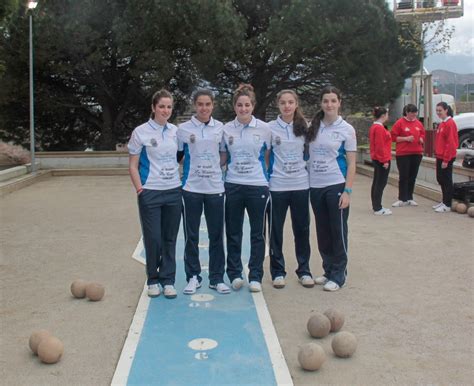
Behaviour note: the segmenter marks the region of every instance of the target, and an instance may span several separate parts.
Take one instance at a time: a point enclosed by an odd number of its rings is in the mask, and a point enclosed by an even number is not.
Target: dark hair
[[[439,107],[438,106],[443,108],[443,110],[447,110],[448,112],[448,116],[453,117],[454,115],[452,108],[445,102],[440,102],[435,106]]]
[[[199,89],[193,94],[192,101],[193,99],[193,104],[195,104],[200,96],[207,96],[212,100],[210,101],[214,102],[214,95],[211,90],[205,89]]]
[[[233,106],[235,106],[239,97],[244,96],[248,96],[250,99],[253,106],[255,106],[256,102],[256,97],[253,86],[249,84],[240,84],[238,88],[234,91],[233,98]]]
[[[377,106],[373,108],[373,115],[375,119],[379,119],[382,116],[387,113],[388,110],[385,107]]]
[[[173,101],[174,99],[171,93],[168,91],[164,89],[161,89],[153,94],[152,99],[152,106],[155,107],[159,102],[162,98],[169,98]],[[153,111],[152,111],[150,116],[152,120],[153,118],[154,120],[155,115]]]
[[[414,113],[418,112],[418,108],[413,104],[408,104],[404,106],[403,111],[403,116],[406,116],[408,112],[409,113]]]
[[[308,143],[315,140],[317,136],[320,126],[320,124],[324,117],[324,112],[321,108],[315,115],[308,129],[306,139]],[[333,86],[325,86],[321,92],[320,100],[321,102],[325,94],[335,93],[339,101],[343,100],[342,99],[340,90]]]
[[[308,125],[304,116],[301,108],[299,105],[299,98],[295,91],[289,89],[285,89],[278,92],[276,99],[277,105],[282,95],[286,94],[290,94],[295,98],[297,105],[294,113],[293,120],[293,131],[296,137],[302,136],[306,134],[308,127]]]

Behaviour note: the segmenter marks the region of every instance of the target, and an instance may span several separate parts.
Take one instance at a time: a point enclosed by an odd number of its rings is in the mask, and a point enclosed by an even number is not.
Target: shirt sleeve
[[[347,133],[344,145],[344,150],[353,152],[357,151],[357,143],[356,134],[355,130],[353,126],[349,125],[347,129]]]
[[[392,142],[396,142],[397,137],[399,136],[400,128],[400,120],[398,120],[392,127],[391,133],[392,141]]]
[[[129,154],[132,155],[138,155],[142,152],[143,144],[139,137],[139,133],[138,135],[136,128],[132,133],[131,137],[129,141],[128,146]]]

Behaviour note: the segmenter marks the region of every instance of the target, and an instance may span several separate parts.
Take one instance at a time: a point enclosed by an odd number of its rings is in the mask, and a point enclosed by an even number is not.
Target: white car
[[[470,112],[469,113],[465,113],[454,116],[453,118],[457,126],[459,139],[459,149],[470,149],[474,150],[473,144],[474,140],[474,113]]]

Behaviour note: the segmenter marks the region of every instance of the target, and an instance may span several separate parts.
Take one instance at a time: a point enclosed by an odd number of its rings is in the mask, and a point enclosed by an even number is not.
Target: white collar
[[[167,124],[163,125],[163,126],[157,123],[157,122],[150,118],[148,122],[148,123],[153,129],[158,130],[163,130],[163,131],[167,129]]]
[[[286,129],[287,128],[291,128],[293,125],[293,121],[289,123],[285,122],[281,117],[280,114],[277,118],[277,122],[281,127]]]
[[[374,121],[374,124],[378,124],[379,125],[384,126],[381,122],[377,121]]]
[[[342,121],[343,120],[341,116],[338,116],[338,117],[335,121],[328,125],[325,124],[323,120],[321,120],[320,125],[321,129],[322,128],[328,127],[335,126],[339,125]]]
[[[211,126],[211,127],[215,126],[215,122],[213,118],[211,116],[209,123],[207,125],[204,123],[200,121],[193,115],[191,118],[191,120],[194,125],[199,127],[199,126],[203,125],[207,126]]]
[[[448,115],[444,120],[443,118],[443,122],[447,122],[448,120],[452,118],[452,117]]]
[[[243,124],[238,121],[237,116],[234,120],[234,125],[236,128],[240,128],[243,129],[249,127],[257,127],[257,120],[252,114],[252,118],[251,121],[247,124]]]

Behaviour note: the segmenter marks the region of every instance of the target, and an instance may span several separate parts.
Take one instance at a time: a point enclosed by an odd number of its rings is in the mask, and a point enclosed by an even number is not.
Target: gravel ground
[[[272,288],[267,269],[264,281],[264,294],[295,385],[449,385],[473,385],[474,373],[473,219],[453,213],[436,214],[431,210],[432,201],[417,197],[420,207],[395,208],[393,217],[375,217],[370,210],[370,178],[357,176],[350,215],[349,272],[347,286],[337,293],[325,293],[319,285],[313,289],[304,289],[296,281],[292,235],[289,220],[285,232],[285,248],[288,268],[287,287],[281,290]],[[140,234],[134,193],[127,176],[105,177],[54,177],[0,198],[1,354],[1,385],[106,385],[110,383],[145,279],[143,267],[130,258]],[[354,332],[358,339],[358,350],[351,359],[335,359],[330,348],[331,336],[318,341],[326,351],[328,358],[319,372],[307,372],[300,369],[296,360],[299,345],[314,340],[306,333],[306,322],[312,311],[323,311],[330,307],[341,310],[347,316],[343,330]],[[28,349],[28,338],[32,330],[46,328],[65,342],[65,355],[57,365],[42,365]],[[71,298],[69,284],[77,278],[99,281],[107,288],[103,301],[95,303]],[[316,247],[313,220],[312,225],[312,272],[320,275],[320,258]],[[384,200],[386,207],[396,199],[396,188],[388,186]]]

